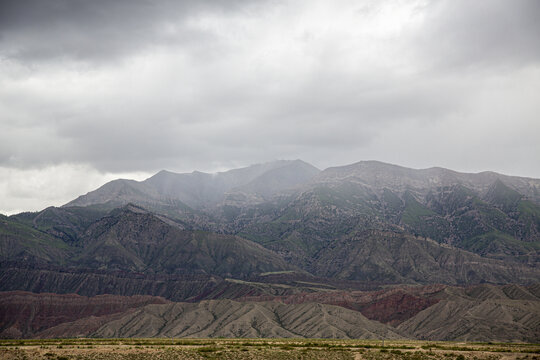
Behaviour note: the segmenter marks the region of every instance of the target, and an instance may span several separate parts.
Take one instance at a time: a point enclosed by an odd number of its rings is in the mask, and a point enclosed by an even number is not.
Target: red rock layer
[[[311,302],[328,304],[341,306],[353,310],[359,311],[369,319],[389,324],[395,326],[408,319],[414,316],[421,311],[435,304],[440,300],[437,296],[445,287],[444,285],[429,285],[420,287],[405,287],[386,289],[375,291],[366,292],[358,291],[334,291],[310,293],[305,293],[283,296],[260,296],[244,297],[237,300],[242,301],[279,301],[288,304],[297,304]]]
[[[123,312],[129,309],[150,304],[163,304],[169,302],[161,297],[145,296],[129,296],[101,295],[93,297],[87,297],[74,294],[57,294],[45,293],[41,294],[19,291],[11,291],[9,292],[0,292],[0,337],[13,338],[30,337],[39,332],[63,323],[70,322],[83,318],[94,316],[98,317]]]

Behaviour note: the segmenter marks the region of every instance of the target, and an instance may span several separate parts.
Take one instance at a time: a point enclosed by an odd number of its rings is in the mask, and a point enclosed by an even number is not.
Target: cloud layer
[[[55,0],[44,2],[3,1],[0,6],[0,162],[2,213],[58,205],[112,177],[135,173],[143,177],[164,168],[175,171],[212,171],[282,158],[301,158],[321,168],[373,158],[413,167],[443,166],[464,171],[494,170],[511,174],[540,177],[539,112],[540,75],[539,2],[534,0],[440,1],[231,1],[132,1],[128,2]],[[39,194],[60,178],[73,178],[77,185],[66,185],[63,193],[47,197]],[[30,177],[46,179],[37,191],[13,191],[14,185],[28,183]]]

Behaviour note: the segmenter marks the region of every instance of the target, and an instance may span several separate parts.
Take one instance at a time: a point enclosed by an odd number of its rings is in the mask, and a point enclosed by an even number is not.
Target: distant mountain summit
[[[426,169],[413,169],[377,161],[361,161],[350,165],[329,168],[321,172],[314,181],[319,184],[327,184],[351,182],[368,186],[375,190],[390,189],[395,192],[411,191],[423,196],[434,189],[456,185],[461,185],[477,192],[485,193],[495,182],[505,184],[521,194],[540,204],[540,179],[504,175],[493,172],[464,173],[438,167],[434,167]]]
[[[100,205],[112,208],[130,203],[139,204],[153,210],[161,211],[175,208],[180,212],[191,211],[211,208],[224,201],[229,192],[247,194],[256,198],[260,201],[274,194],[291,189],[304,184],[320,172],[317,168],[300,160],[281,160],[212,174],[195,171],[191,173],[176,173],[163,170],[148,179],[141,182],[121,179],[112,181],[95,190],[68,203],[63,207]],[[244,201],[249,201],[250,197],[244,197]]]

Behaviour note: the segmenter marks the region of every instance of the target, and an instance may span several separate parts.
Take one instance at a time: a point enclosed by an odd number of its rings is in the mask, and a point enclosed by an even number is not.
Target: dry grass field
[[[402,359],[409,360],[436,359],[459,360],[472,359],[476,360],[491,359],[540,359],[540,344],[506,343],[482,343],[398,341],[341,340],[298,339],[54,339],[50,340],[0,340],[0,360],[78,360],[133,359],[144,360],[203,359],[320,359],[328,360],[339,359],[366,359],[373,360]]]

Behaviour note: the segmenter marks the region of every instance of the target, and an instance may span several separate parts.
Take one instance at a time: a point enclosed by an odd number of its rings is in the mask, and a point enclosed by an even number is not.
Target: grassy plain
[[[328,360],[339,359],[349,359],[388,360],[393,359],[416,360],[432,359],[461,360],[523,359],[540,360],[540,344],[508,343],[473,343],[451,342],[397,341],[352,340],[287,339],[153,339],[63,339],[23,340],[0,340],[0,360],[101,360],[110,359],[125,360],[129,359],[146,360],[199,359],[320,359]]]

